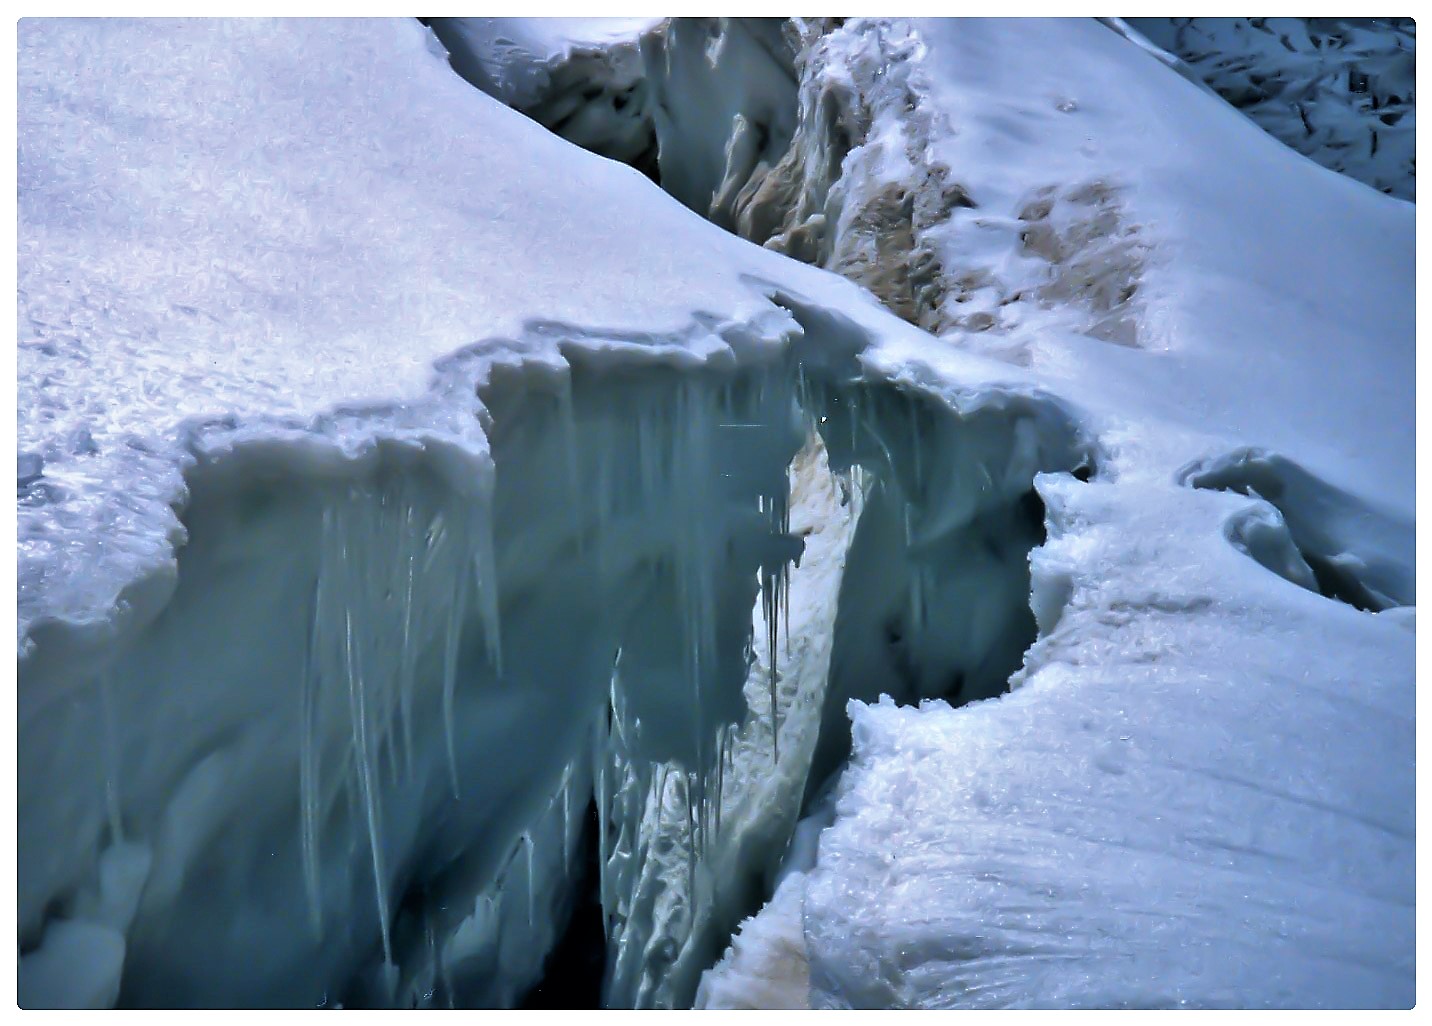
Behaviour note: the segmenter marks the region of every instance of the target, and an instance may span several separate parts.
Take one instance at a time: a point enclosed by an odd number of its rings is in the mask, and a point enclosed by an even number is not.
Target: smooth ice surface
[[[1309,589],[1310,553],[1390,602],[1410,600],[1413,523],[1413,207],[1305,160],[1129,39],[1094,21],[851,21],[781,35],[802,45],[796,109],[789,149],[795,228],[830,241],[829,263],[871,290],[728,235],[630,169],[584,153],[464,82],[417,22],[65,22],[27,19],[19,28],[20,973],[22,1002],[510,1004],[534,981],[568,911],[582,815],[595,795],[611,1000],[657,1004],[687,1001],[739,921],[773,886],[792,829],[805,856],[700,990],[708,1003],[963,1005],[1411,1005],[1413,995],[1414,610],[1367,612]],[[851,702],[854,750],[817,843],[793,823],[827,722],[828,665],[842,634],[851,582],[960,643],[919,648],[945,683],[989,651],[1024,598],[1040,635],[1006,697],[965,707]],[[749,133],[754,92],[718,118],[667,126],[691,188],[738,197],[763,160]],[[773,33],[712,25],[668,27],[671,114],[711,109],[691,68],[766,67]],[[630,51],[634,29],[500,26],[550,70],[579,49]],[[883,311],[882,259],[910,243],[929,256],[926,318]],[[966,547],[990,572],[931,581],[915,556]],[[1290,483],[1281,499],[1230,473],[1253,450]],[[1050,539],[1020,563],[1039,531],[990,513],[1019,510],[1034,479]],[[859,416],[831,417],[822,382],[862,391]],[[845,439],[865,456],[843,484],[827,472]],[[917,428],[936,413],[952,426],[948,451]],[[907,501],[867,504],[866,471]],[[843,103],[866,127],[835,141]],[[931,693],[917,672],[902,699]]]

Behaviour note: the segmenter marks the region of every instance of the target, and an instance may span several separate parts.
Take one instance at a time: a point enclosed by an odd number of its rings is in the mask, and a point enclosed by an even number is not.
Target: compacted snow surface
[[[514,1006],[544,980],[544,960],[598,903],[604,1004],[657,1007],[1410,1007],[1414,1002],[1414,207],[1289,150],[1123,21],[694,21],[26,21],[18,27],[19,1002],[25,1006]]]

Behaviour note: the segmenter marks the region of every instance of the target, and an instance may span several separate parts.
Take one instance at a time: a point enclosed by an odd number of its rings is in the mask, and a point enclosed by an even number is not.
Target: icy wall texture
[[[964,696],[1000,690],[1032,635],[1025,554],[1039,534],[1039,514],[1004,527],[1003,504],[1026,502],[1034,473],[1079,461],[1059,413],[1016,401],[960,418],[902,392],[807,384],[801,368],[776,374],[573,373],[569,387],[553,392],[515,372],[497,374],[486,390],[497,490],[479,501],[452,495],[416,456],[385,448],[358,473],[320,485],[248,453],[193,470],[175,598],[90,688],[27,713],[22,749],[28,795],[47,773],[96,782],[55,803],[21,800],[22,920],[46,962],[72,960],[53,988],[99,978],[127,1004],[513,1004],[533,982],[574,898],[568,885],[588,796],[596,792],[601,898],[609,933],[608,1003],[683,1005],[737,921],[763,898],[807,789],[843,755],[846,698]],[[80,951],[40,900],[66,903],[60,922],[104,925],[123,963]],[[54,850],[51,839],[72,831],[103,850],[98,892],[86,880],[87,844]],[[232,789],[263,796],[239,822],[224,816]],[[785,469],[803,445],[794,510]],[[55,1000],[27,964],[28,998]],[[831,652],[865,672],[829,675]],[[983,594],[984,623],[967,615],[972,594]],[[27,668],[27,689],[50,687]]]

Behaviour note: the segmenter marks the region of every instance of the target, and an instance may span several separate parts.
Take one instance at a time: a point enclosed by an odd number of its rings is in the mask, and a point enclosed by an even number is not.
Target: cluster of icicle
[[[733,686],[718,673],[718,593],[730,569],[727,541],[747,530],[791,543],[791,496],[786,433],[802,421],[808,446],[822,446],[818,436],[848,429],[850,441],[826,439],[842,456],[827,468],[854,519],[872,482],[862,456],[884,475],[901,465],[874,421],[879,403],[859,389],[814,385],[795,363],[765,372],[717,382],[687,375],[639,395],[629,406],[560,390],[546,426],[548,447],[519,453],[541,457],[540,469],[568,499],[565,559],[590,560],[603,590],[616,595],[667,574],[674,587],[682,662],[675,680],[641,680],[623,658],[619,623],[593,626],[611,639],[615,654],[604,698],[583,714],[593,715],[589,751],[574,752],[548,805],[515,837],[510,854],[477,904],[498,902],[505,888],[526,886],[529,926],[537,914],[535,861],[556,861],[537,847],[554,842],[559,816],[563,867],[574,865],[575,830],[590,787],[595,797],[600,895],[608,944],[607,1000],[639,1007],[674,1003],[699,972],[701,933],[726,915],[727,874],[741,867],[756,818],[794,819],[809,766],[822,693],[801,694],[800,702],[814,710],[797,723],[784,723],[796,695],[782,680],[782,640],[789,660],[792,558],[779,545],[750,564],[758,618],[747,638],[739,720],[711,710],[731,709],[732,695],[713,698],[704,689]],[[490,671],[502,678],[494,498],[425,506],[399,478],[338,495],[325,505],[302,691],[299,773],[302,866],[312,928],[323,935],[321,871],[329,815],[345,800],[354,843],[367,847],[387,977],[396,986],[382,794],[413,771],[423,718],[413,709],[439,682],[445,754],[454,799],[480,783],[458,779],[462,737],[454,734],[454,701],[464,629],[480,629]],[[678,689],[691,715],[684,757],[653,759],[632,698],[654,687]],[[913,448],[913,479],[900,490],[913,498],[923,494],[918,411],[889,411],[905,433],[896,448]],[[782,809],[751,807],[779,771]],[[923,573],[915,572],[911,602],[921,623]],[[912,502],[905,502],[907,543],[915,547]],[[444,971],[440,951],[429,970]]]
[[[718,574],[726,572],[724,526],[710,512],[731,497],[714,493],[717,445],[740,448],[742,438],[763,446],[792,406],[790,383],[781,374],[769,374],[751,383],[713,387],[682,380],[669,403],[639,410],[633,421],[635,437],[625,439],[626,428],[603,420],[603,430],[616,430],[616,436],[600,439],[596,473],[597,545],[607,544],[624,499],[638,494],[644,507],[662,506],[669,527],[685,660],[680,685],[690,696],[694,765],[644,758],[635,739],[642,725],[630,712],[629,691],[652,684],[630,679],[619,650],[612,670],[608,705],[598,713],[593,742],[601,895],[609,942],[608,992],[640,1008],[670,1002],[668,972],[691,937],[704,907],[720,899],[708,862],[723,840],[723,820],[743,724],[705,721],[710,703],[702,690],[713,686],[717,657],[715,594]],[[759,599],[773,652],[790,563],[763,561],[758,572]],[[784,474],[757,487],[756,510],[772,537],[789,535],[788,482]],[[625,481],[605,456],[629,445],[636,451],[636,482]],[[778,708],[774,665],[769,676],[769,729],[768,761],[775,762]],[[756,659],[748,640],[745,662],[751,667]]]
[[[435,649],[441,655],[443,733],[453,796],[461,797],[456,765],[453,708],[458,653],[469,605],[478,612],[490,661],[501,670],[495,559],[488,518],[453,505],[428,515],[399,483],[352,489],[324,506],[320,539],[319,570],[311,599],[307,663],[302,677],[299,770],[302,865],[311,926],[320,936],[323,930],[320,873],[325,815],[342,794],[350,804],[349,823],[362,824],[370,856],[386,968],[393,969],[380,777],[385,771],[391,784],[414,772],[415,740],[413,730],[421,657]],[[347,744],[325,751],[324,738],[345,737]]]

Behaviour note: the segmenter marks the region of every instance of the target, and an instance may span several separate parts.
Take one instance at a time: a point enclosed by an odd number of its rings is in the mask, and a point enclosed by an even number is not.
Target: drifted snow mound
[[[1279,140],[1321,164],[1399,198],[1415,200],[1415,24],[1411,18],[1129,18],[1127,23],[1157,46],[1180,59],[1185,70],[1209,86]]]

